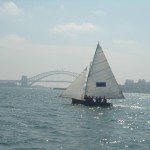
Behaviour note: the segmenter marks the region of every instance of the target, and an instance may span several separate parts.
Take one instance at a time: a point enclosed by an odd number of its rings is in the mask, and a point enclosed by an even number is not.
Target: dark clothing
[[[103,103],[107,103],[107,100],[104,95],[103,102]]]

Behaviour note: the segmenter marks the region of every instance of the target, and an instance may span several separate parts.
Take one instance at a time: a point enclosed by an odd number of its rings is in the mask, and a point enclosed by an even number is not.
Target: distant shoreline
[[[150,82],[146,82],[143,78],[143,80],[139,79],[141,80],[138,80],[138,82],[134,82],[134,80],[126,80],[124,85],[120,85],[123,92],[126,93],[137,93],[150,94]],[[29,86],[31,87],[26,86],[23,88],[39,88],[37,87],[43,88],[47,88],[55,90],[64,90],[67,88],[63,87],[65,88],[57,87],[48,87],[42,86],[38,85],[40,86],[31,86],[33,87]],[[8,82],[6,83],[0,83],[0,87],[22,87],[14,83]]]

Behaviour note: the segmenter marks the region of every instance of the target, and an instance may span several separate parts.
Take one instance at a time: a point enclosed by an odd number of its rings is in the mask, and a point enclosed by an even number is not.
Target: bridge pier
[[[28,81],[27,76],[25,76],[23,75],[21,79],[21,86],[23,87],[27,87],[28,85]]]

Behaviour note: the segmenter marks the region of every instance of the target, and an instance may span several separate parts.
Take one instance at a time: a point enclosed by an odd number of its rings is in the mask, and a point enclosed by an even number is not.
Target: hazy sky
[[[92,59],[98,42],[98,40],[119,83],[124,83],[125,79],[133,79],[136,81],[143,78],[150,82],[150,34],[150,0],[0,0],[0,79],[20,79],[22,75],[26,75],[30,77],[40,73],[56,70],[64,70],[79,73],[87,66]]]

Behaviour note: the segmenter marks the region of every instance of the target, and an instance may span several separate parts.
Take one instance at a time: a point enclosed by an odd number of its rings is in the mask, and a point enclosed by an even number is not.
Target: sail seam
[[[103,53],[102,49],[101,51],[97,51],[96,54],[101,53]]]
[[[118,85],[114,85],[108,88],[112,89],[113,87],[118,87]],[[119,88],[115,88],[117,89]]]
[[[102,61],[99,62],[93,64],[96,65],[106,62],[106,60]]]
[[[113,78],[113,76],[109,76],[111,77],[106,78],[106,80],[109,80]]]
[[[98,71],[92,72],[92,74],[90,75],[96,74],[96,73],[104,71],[109,69],[111,67],[107,67],[107,68],[102,69]]]

